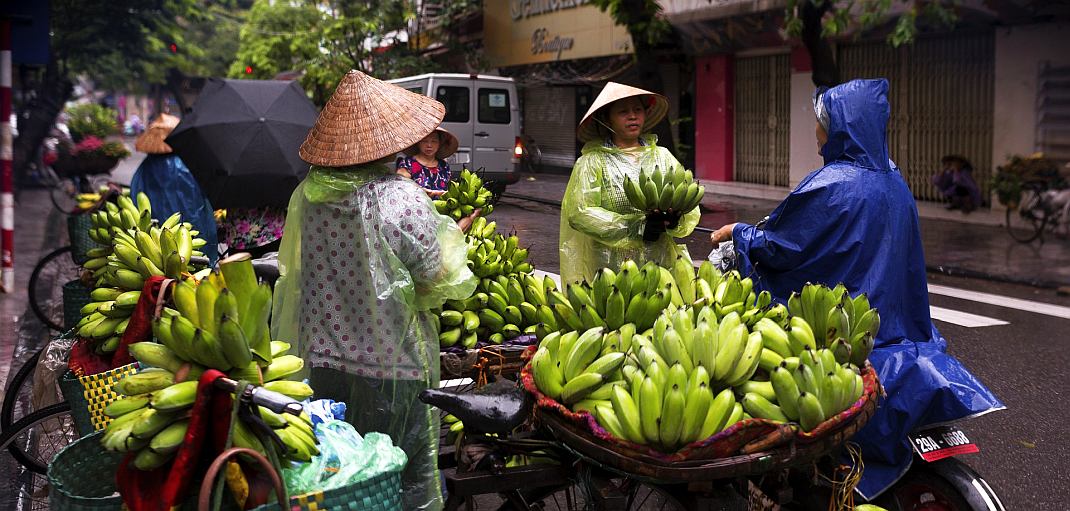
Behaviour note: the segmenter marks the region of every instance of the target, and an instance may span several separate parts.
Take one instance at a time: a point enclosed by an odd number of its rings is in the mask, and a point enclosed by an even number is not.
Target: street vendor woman
[[[386,432],[409,458],[402,477],[404,510],[437,510],[443,507],[437,464],[439,416],[417,398],[419,392],[439,383],[438,332],[432,311],[449,299],[462,299],[473,294],[477,281],[466,265],[465,239],[457,224],[437,212],[418,184],[397,174],[392,167],[394,155],[432,132],[444,116],[443,104],[352,70],[342,79],[300,149],[300,157],[313,166],[291,197],[279,256],[280,278],[276,288],[272,325],[273,339],[297,339],[299,353],[311,368],[309,376],[318,397],[347,403],[347,419],[361,433]]]
[[[406,157],[397,159],[396,166],[397,173],[414,181],[432,198],[438,198],[444,194],[453,176],[447,159],[457,151],[459,144],[458,138],[442,127],[438,127],[431,133],[404,151]],[[469,215],[459,220],[458,224],[465,233],[471,224],[481,213],[483,208],[478,208]]]
[[[626,176],[637,181],[640,170],[669,169],[682,166],[668,150],[657,145],[657,137],[648,133],[668,112],[668,102],[662,95],[609,81],[578,125],[578,138],[585,144],[572,172],[562,203],[560,233],[560,274],[563,282],[591,280],[602,267],[617,268],[623,262],[630,259],[641,265],[650,260],[668,268],[678,255],[688,255],[686,247],[675,243],[674,239],[689,235],[698,223],[700,215],[698,208],[669,223],[659,216],[648,217],[628,202],[623,189]]]
[[[741,273],[756,278],[756,288],[770,291],[781,302],[808,282],[845,285],[852,294],[865,293],[882,318],[870,359],[887,393],[875,415],[854,438],[862,447],[865,470],[857,490],[870,500],[891,486],[909,467],[913,456],[907,435],[917,428],[978,415],[1003,408],[1003,404],[956,359],[946,352],[946,341],[931,322],[922,244],[915,201],[897,167],[888,157],[886,129],[890,113],[887,80],[854,80],[815,95],[818,146],[826,164],[803,179],[796,189],[770,214],[763,228],[741,223],[725,225],[712,235],[715,243],[733,239]]]
[[[217,225],[212,207],[192,174],[181,159],[165,141],[167,137],[181,121],[176,117],[162,112],[135,141],[135,149],[147,154],[132,177],[130,184],[132,197],[143,191],[150,199],[154,216],[161,222],[176,212],[182,214],[183,220],[192,223],[202,239],[208,241],[202,250],[213,263],[218,259],[217,236]]]

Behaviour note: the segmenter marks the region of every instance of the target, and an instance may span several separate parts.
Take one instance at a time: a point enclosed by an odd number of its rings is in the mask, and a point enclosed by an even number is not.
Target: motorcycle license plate
[[[921,458],[928,462],[932,462],[957,455],[979,452],[979,448],[970,440],[962,430],[954,426],[943,426],[936,428],[928,429],[910,436],[913,449]]]

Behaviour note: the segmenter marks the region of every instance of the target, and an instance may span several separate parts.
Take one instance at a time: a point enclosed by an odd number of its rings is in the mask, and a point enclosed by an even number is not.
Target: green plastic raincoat
[[[562,202],[562,213],[560,229],[560,271],[562,282],[590,281],[602,267],[617,268],[623,262],[630,259],[641,265],[649,260],[667,267],[681,254],[689,257],[686,246],[676,244],[673,238],[687,237],[698,224],[700,217],[698,208],[681,217],[676,227],[665,232],[654,242],[644,242],[642,238],[646,214],[630,205],[622,188],[626,177],[637,179],[641,169],[663,168],[667,169],[682,166],[667,149],[656,145],[658,139],[653,134],[641,138],[643,146],[633,151],[626,151],[601,141],[588,141],[575,165]]]
[[[387,166],[376,163],[339,169],[313,167],[291,197],[279,258],[281,276],[276,288],[272,324],[273,339],[296,341],[298,353],[311,369],[309,376],[317,398],[328,398],[347,403],[347,419],[362,433],[376,431],[388,434],[410,459],[403,474],[404,509],[437,510],[443,506],[437,468],[438,414],[416,399],[420,391],[439,384],[438,327],[431,309],[441,306],[448,299],[463,299],[473,294],[477,281],[467,267],[465,238],[455,222],[438,214],[425,193],[413,181],[398,176]]]

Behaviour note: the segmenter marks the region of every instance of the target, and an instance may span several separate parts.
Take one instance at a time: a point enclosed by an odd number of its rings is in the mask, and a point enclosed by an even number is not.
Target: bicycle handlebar
[[[303,407],[299,402],[283,394],[266,389],[262,387],[250,384],[239,394],[239,399],[245,400],[266,408],[276,413],[289,413],[298,417],[303,411]],[[230,378],[222,377],[215,380],[214,385],[221,390],[237,393],[239,382]]]

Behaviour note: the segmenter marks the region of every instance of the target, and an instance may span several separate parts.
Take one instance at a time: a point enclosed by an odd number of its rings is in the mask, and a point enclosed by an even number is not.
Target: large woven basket
[[[74,327],[82,317],[80,312],[83,307],[92,301],[90,296],[92,289],[88,287],[79,279],[74,279],[63,285],[63,325],[65,329],[70,329]]]
[[[67,217],[67,225],[68,235],[72,249],[71,254],[73,259],[76,264],[81,265],[89,258],[85,255],[89,249],[100,246],[89,237],[89,231],[92,225],[89,213],[81,213],[79,214],[72,214]]]
[[[287,511],[314,511],[318,510],[347,511],[402,511],[400,472],[385,472],[375,477],[339,488],[292,497]],[[283,511],[276,503],[258,507],[255,511]]]
[[[100,443],[102,433],[98,432],[80,439],[67,446],[58,453],[49,465],[47,475],[50,484],[49,495],[49,506],[52,511],[85,511],[118,510],[122,509],[122,500],[118,493],[115,475],[124,453],[106,451]]]
[[[111,419],[103,413],[105,407],[120,397],[112,388],[113,385],[127,375],[138,371],[137,363],[124,366],[101,373],[79,377],[69,371],[65,373],[59,384],[64,397],[71,404],[71,413],[74,419],[76,432],[81,436],[85,436],[105,428]]]

